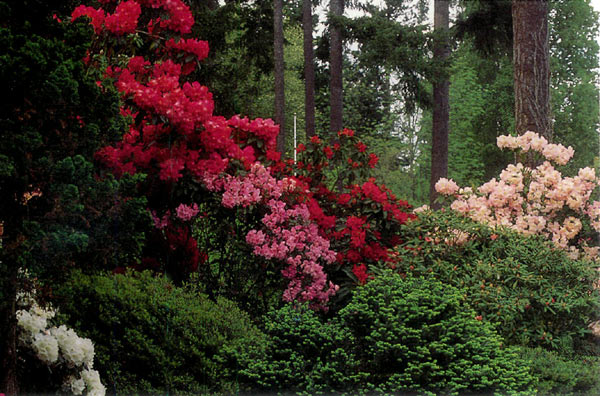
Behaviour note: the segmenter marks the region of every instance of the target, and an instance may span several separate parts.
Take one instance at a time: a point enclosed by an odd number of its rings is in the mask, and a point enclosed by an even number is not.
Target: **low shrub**
[[[238,374],[238,378],[246,383],[250,391],[273,392],[292,392],[327,393],[351,390],[357,387],[366,374],[358,371],[359,363],[354,357],[353,337],[337,324],[323,321],[319,315],[305,305],[299,306],[288,304],[281,308],[270,312],[264,318],[264,331],[270,341],[263,353],[249,353],[247,348],[237,353],[237,359],[242,368]]]
[[[596,395],[600,394],[600,358],[597,356],[585,356],[565,357],[553,351],[548,351],[539,347],[535,348],[522,348],[522,357],[530,362],[532,369],[532,373],[538,381],[537,387],[539,396],[552,395]]]
[[[592,285],[598,278],[598,273],[591,262],[583,260],[572,260],[561,250],[554,248],[540,237],[522,235],[506,229],[493,229],[452,213],[439,211],[421,213],[418,219],[405,225],[403,229],[404,244],[398,249],[397,262],[390,265],[399,273],[417,275],[431,274],[444,283],[466,289],[466,294],[475,311],[486,320],[497,324],[497,328],[509,343],[558,349],[575,347],[586,338],[588,324],[596,318],[600,304],[599,292]]]
[[[265,316],[264,331],[269,341],[263,354],[255,353],[252,360],[248,356],[237,359],[242,367],[238,373],[254,392],[337,393],[374,393],[395,394],[432,393],[452,394],[471,392],[478,394],[490,392],[515,393],[532,391],[533,381],[526,362],[519,358],[516,349],[503,347],[501,338],[490,323],[480,320],[464,300],[463,292],[431,279],[403,279],[397,274],[385,273],[363,286],[356,288],[350,303],[340,311],[338,316],[327,321],[313,312],[288,305]]]
[[[141,272],[111,275],[86,275],[75,271],[68,281],[56,293],[61,313],[80,334],[93,340],[96,348],[96,367],[100,372],[109,392],[130,394],[138,392],[145,394],[163,392],[182,394],[196,394],[206,392],[233,392],[237,390],[234,375],[236,369],[227,366],[232,361],[222,354],[232,348],[247,344],[264,345],[265,339],[261,332],[251,324],[249,317],[233,303],[222,298],[214,302],[194,290],[176,287],[164,277],[154,277],[150,272]]]
[[[502,339],[488,321],[484,320],[468,305],[463,291],[430,278],[401,277],[397,274],[384,273],[357,290],[350,303],[339,312],[340,323],[355,339],[357,343],[353,347],[360,364],[360,370],[368,374],[368,381],[360,386],[367,391],[393,393],[432,392],[446,394],[455,394],[465,392],[485,393],[492,392],[527,392],[532,390],[533,379],[525,362],[519,358],[516,349],[504,347]]]

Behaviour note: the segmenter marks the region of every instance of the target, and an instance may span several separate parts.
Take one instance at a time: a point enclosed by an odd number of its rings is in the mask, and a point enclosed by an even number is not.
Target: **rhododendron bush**
[[[33,353],[43,364],[48,366],[49,371],[54,375],[63,377],[63,390],[79,396],[85,391],[85,395],[104,396],[106,387],[101,383],[99,372],[93,369],[94,353],[94,345],[90,339],[79,337],[73,329],[69,329],[64,325],[49,327],[48,321],[56,316],[56,311],[50,306],[43,308],[35,301],[35,292],[22,292],[18,294],[16,303],[21,309],[16,311],[19,335],[19,348]]]
[[[332,145],[328,145],[315,135],[308,144],[298,146],[299,157],[297,163],[289,162],[289,168],[277,167],[284,173],[293,173],[299,182],[306,186],[309,210],[312,218],[319,226],[320,232],[330,240],[333,248],[337,253],[338,268],[357,282],[363,284],[369,277],[369,265],[379,262],[393,261],[390,249],[400,243],[399,233],[401,225],[415,216],[406,212],[411,208],[406,201],[399,200],[383,185],[377,184],[374,178],[369,178],[369,170],[377,164],[378,159],[375,154],[367,152],[367,146],[361,142],[352,130],[344,129],[338,133],[338,142]]]
[[[522,163],[510,164],[500,175],[499,180],[493,179],[474,190],[468,187],[460,188],[452,180],[440,179],[436,184],[436,190],[441,194],[454,199],[450,208],[475,220],[494,226],[506,226],[528,235],[537,234],[547,237],[558,247],[567,250],[573,259],[583,255],[592,259],[597,259],[599,250],[597,233],[600,232],[600,201],[593,200],[593,194],[598,188],[600,182],[593,168],[582,168],[575,177],[565,177],[551,164],[566,165],[572,157],[575,151],[561,145],[548,143],[546,139],[530,131],[518,137],[510,136],[499,136],[497,142],[498,148],[516,150],[519,157],[527,161],[528,165]],[[541,164],[534,166],[537,157],[541,157]]]
[[[118,2],[104,0],[100,9],[83,5],[76,8],[72,15],[73,21],[83,16],[90,17],[97,38],[85,60],[90,68],[102,68],[104,86],[114,85],[123,97],[122,114],[130,118],[130,128],[118,145],[102,148],[96,157],[117,175],[140,173],[147,175],[139,187],[147,195],[156,230],[147,247],[147,256],[139,266],[165,270],[182,279],[188,274],[199,270],[208,276],[214,267],[212,261],[216,254],[198,244],[198,224],[202,228],[203,220],[224,208],[235,214],[225,216],[230,222],[220,221],[218,227],[234,234],[243,227],[243,235],[238,236],[253,254],[257,271],[275,266],[288,283],[282,297],[286,300],[310,301],[313,307],[326,308],[326,303],[339,287],[327,278],[342,269],[357,282],[364,283],[368,275],[367,264],[388,258],[387,250],[398,242],[397,227],[409,218],[406,202],[399,201],[384,187],[370,180],[354,185],[377,160],[375,154],[366,154],[366,146],[355,138],[351,130],[340,131],[340,144],[328,147],[317,137],[313,138],[306,153],[297,164],[281,161],[281,154],[274,150],[279,127],[272,121],[235,116],[229,119],[213,114],[214,102],[208,88],[195,81],[187,81],[186,77],[208,54],[208,43],[187,36],[194,22],[189,8],[180,0],[130,0]],[[324,183],[324,173],[330,166],[329,161],[345,164],[337,168],[341,190],[335,192]],[[114,53],[113,49],[137,48],[148,57],[135,53]],[[225,282],[220,274],[214,278],[217,284]],[[215,211],[215,199],[219,201],[221,208]]]

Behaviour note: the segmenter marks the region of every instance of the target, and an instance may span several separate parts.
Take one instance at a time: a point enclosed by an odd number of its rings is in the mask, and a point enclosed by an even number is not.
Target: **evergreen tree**
[[[449,125],[449,81],[445,68],[440,68],[433,83],[433,116],[432,139],[432,158],[430,188],[430,206],[437,209],[441,205],[436,202],[437,194],[435,189],[435,185],[440,178],[447,177],[448,169],[448,147]],[[434,50],[434,60],[443,65],[448,57],[450,52],[448,40],[449,18],[449,0],[435,0],[434,5],[434,29],[437,34],[435,39]]]
[[[5,104],[0,111],[0,223],[4,227],[0,252],[0,342],[1,370],[0,387],[6,394],[16,394],[18,390],[17,376],[15,298],[23,280],[22,273],[26,271],[47,286],[49,279],[60,280],[71,267],[78,266],[87,270],[100,267],[110,269],[127,262],[134,263],[138,260],[146,227],[151,224],[144,199],[127,197],[137,180],[126,178],[120,181],[98,177],[93,164],[94,153],[102,146],[120,138],[125,124],[119,113],[117,93],[99,83],[101,77],[84,68],[82,61],[91,38],[91,28],[84,23],[60,23],[60,19],[69,14],[73,6],[71,2],[57,1],[0,1],[0,85],[6,94]]]
[[[517,134],[522,134],[528,131],[534,131],[552,141],[552,131],[550,107],[550,76],[548,18],[548,0],[533,0],[527,1],[513,0],[512,7],[513,35],[513,54],[515,105],[515,126]]]
[[[277,148],[279,152],[285,152],[285,96],[284,73],[285,68],[284,59],[284,44],[283,21],[283,0],[274,0],[274,37],[275,91],[275,122],[279,125],[280,129],[277,139]]]

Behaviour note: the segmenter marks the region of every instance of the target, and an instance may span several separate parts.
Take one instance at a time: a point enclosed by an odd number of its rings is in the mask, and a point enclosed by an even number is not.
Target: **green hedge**
[[[477,315],[466,303],[462,291],[431,279],[402,279],[400,275],[385,273],[363,286],[356,289],[350,303],[328,322],[313,312],[289,305],[265,316],[264,330],[269,340],[264,354],[254,353],[252,360],[245,357],[239,359],[242,365],[240,375],[252,390],[261,392],[352,393],[429,393],[453,394],[469,392],[531,393],[535,379],[529,374],[529,367],[514,348],[505,348],[500,337],[489,322],[478,320]]]
[[[235,362],[227,357],[228,350],[242,350],[247,345],[265,345],[264,335],[251,323],[249,317],[233,303],[222,298],[214,302],[193,290],[176,287],[164,277],[154,277],[150,272],[91,276],[76,272],[56,293],[60,304],[60,311],[80,335],[91,338],[95,344],[97,368],[109,392],[126,393],[152,393],[195,394],[207,392],[233,392],[237,390]]]
[[[397,272],[416,276],[432,274],[442,282],[465,289],[469,300],[475,311],[488,321],[495,322],[498,330],[509,343],[532,346],[541,346],[555,350],[575,348],[586,339],[587,325],[597,317],[600,307],[600,295],[592,285],[599,275],[591,262],[583,260],[571,260],[563,251],[554,248],[541,237],[525,236],[509,230],[496,230],[449,212],[421,213],[418,219],[404,226],[403,231],[404,244],[398,248],[399,260],[394,266]],[[456,230],[469,236],[463,244],[456,244]],[[443,240],[451,241],[450,245]]]
[[[536,378],[538,382],[536,387],[540,396],[561,395],[561,396],[580,395],[580,396],[587,395],[591,396],[600,394],[600,358],[597,356],[563,356],[553,351],[549,351],[539,347],[535,348],[522,348],[522,357],[530,362],[533,374]]]
[[[490,323],[484,320],[467,304],[463,291],[432,279],[408,277],[404,280],[399,274],[383,274],[357,290],[351,302],[339,312],[341,323],[356,339],[355,351],[361,363],[361,370],[368,373],[367,390],[395,393],[425,391],[456,394],[468,391],[478,393],[531,391],[533,383],[529,368],[514,348],[503,347],[503,341]]]

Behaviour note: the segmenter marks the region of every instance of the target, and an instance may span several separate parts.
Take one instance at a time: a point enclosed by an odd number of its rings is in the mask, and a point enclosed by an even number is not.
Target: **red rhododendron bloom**
[[[379,160],[379,158],[374,153],[370,153],[372,154],[369,154],[369,160],[368,164],[370,168],[374,168],[378,162]]]
[[[343,135],[350,137],[354,136],[354,131],[346,128],[338,132],[338,136],[342,136]]]
[[[359,141],[356,145],[357,148],[360,153],[361,151],[361,153],[366,151],[367,147],[364,143]]]
[[[352,269],[353,274],[355,275],[360,283],[361,284],[365,284],[368,278],[367,268],[366,268],[365,264],[361,263],[362,264],[354,264],[353,268]]]
[[[104,21],[106,29],[117,36],[125,34],[134,33],[138,23],[138,19],[141,13],[141,7],[136,1],[128,0],[118,4],[113,14],[106,16],[105,21]]]

